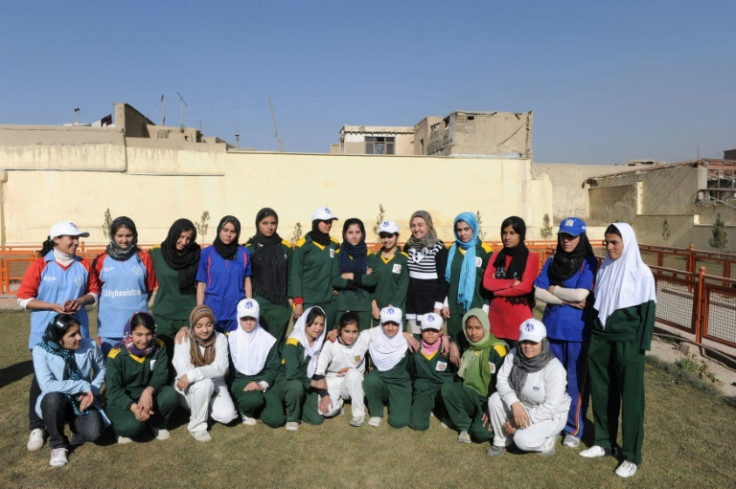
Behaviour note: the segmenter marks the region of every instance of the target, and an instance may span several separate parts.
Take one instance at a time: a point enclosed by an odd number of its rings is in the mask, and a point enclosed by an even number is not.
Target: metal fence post
[[[706,267],[701,267],[699,272],[698,279],[697,290],[695,295],[696,305],[695,340],[697,344],[701,344],[702,338],[703,315],[703,311],[705,299],[703,292],[704,286],[704,276],[706,271]]]

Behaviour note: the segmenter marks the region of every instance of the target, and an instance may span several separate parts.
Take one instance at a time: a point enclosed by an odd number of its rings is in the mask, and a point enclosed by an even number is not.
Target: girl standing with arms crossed
[[[570,447],[577,447],[582,436],[588,401],[587,343],[589,339],[591,308],[587,307],[589,295],[593,287],[597,262],[585,231],[586,227],[582,220],[572,217],[563,220],[560,224],[556,253],[545,264],[535,283],[535,297],[546,303],[543,319],[547,332],[550,349],[567,370],[567,392],[572,400],[564,433],[563,445]]]
[[[17,293],[18,305],[31,311],[30,324],[29,349],[33,349],[42,339],[45,330],[57,314],[73,314],[79,323],[81,338],[89,338],[89,323],[85,306],[95,303],[100,291],[99,283],[90,263],[76,255],[80,237],[88,237],[90,233],[80,231],[73,222],[65,221],[52,225],[48,237],[39,253],[39,259],[31,263],[25,273]],[[36,451],[42,448],[44,441],[44,423],[35,410],[37,400],[41,393],[35,374],[30,384],[29,403],[29,425],[30,433],[27,445],[28,451]]]
[[[534,305],[534,281],[538,272],[538,255],[529,252],[524,243],[526,231],[525,222],[520,217],[510,216],[503,221],[501,227],[501,236],[503,243],[503,248],[497,255],[492,265],[487,268],[483,280],[483,287],[492,293],[488,315],[492,333],[498,338],[511,341],[519,340],[519,325],[525,320],[533,317],[532,312]]]
[[[632,227],[626,223],[613,223],[606,229],[605,234],[607,255],[598,273],[594,290],[595,300],[594,307],[596,315],[592,328],[588,357],[591,376],[591,394],[593,405],[595,440],[593,446],[580,452],[581,456],[588,458],[600,457],[612,452],[616,446],[619,412],[622,413],[622,461],[614,473],[625,479],[634,475],[642,461],[645,399],[644,380],[645,352],[650,349],[655,320],[656,288],[652,273],[641,258],[637,241]]]

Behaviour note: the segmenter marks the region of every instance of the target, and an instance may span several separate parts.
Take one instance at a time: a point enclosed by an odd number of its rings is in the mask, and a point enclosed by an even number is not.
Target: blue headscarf
[[[457,303],[463,306],[466,311],[471,309],[475,290],[476,278],[476,246],[479,241],[478,236],[478,223],[475,214],[468,212],[463,212],[456,217],[453,224],[453,231],[455,235],[456,241],[450,248],[445,273],[445,280],[450,283],[452,263],[458,246],[465,252],[465,255],[461,270],[458,288]],[[463,221],[468,224],[473,231],[473,238],[466,243],[462,243],[455,230],[456,226],[459,221]]]

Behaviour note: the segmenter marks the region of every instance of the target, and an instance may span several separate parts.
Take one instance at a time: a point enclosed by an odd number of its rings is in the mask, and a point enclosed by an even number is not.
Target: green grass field
[[[39,452],[27,453],[27,400],[32,368],[28,348],[28,313],[0,311],[0,399],[4,408],[0,417],[0,488],[180,488],[260,487],[453,488],[607,488],[630,487],[663,488],[736,488],[736,410],[715,396],[649,363],[646,374],[647,396],[644,462],[634,479],[622,480],[613,474],[617,461],[610,457],[592,460],[581,459],[576,450],[558,446],[555,457],[513,453],[493,460],[485,455],[486,445],[459,445],[454,431],[441,428],[435,419],[427,433],[393,429],[385,424],[376,429],[366,425],[359,429],[348,427],[349,415],[328,420],[321,426],[304,426],[296,433],[272,429],[260,423],[255,427],[214,425],[211,444],[196,443],[186,431],[187,414],[183,411],[175,417],[171,439],[118,446],[108,441],[106,445],[85,444],[69,455],[70,463],[64,468],[48,467],[48,444]],[[582,441],[590,444],[591,427]]]

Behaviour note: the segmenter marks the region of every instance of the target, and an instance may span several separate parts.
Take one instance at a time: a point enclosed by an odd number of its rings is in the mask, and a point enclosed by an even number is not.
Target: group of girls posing
[[[30,266],[18,291],[19,304],[32,311],[29,348],[61,341],[61,337],[45,335],[58,314],[72,314],[81,339],[90,337],[85,307],[99,300],[99,344],[106,353],[115,347],[107,376],[125,373],[141,385],[120,395],[112,387],[108,412],[120,408],[133,416],[113,425],[123,441],[137,435],[153,411],[157,438],[165,438],[168,410],[178,394],[192,409],[189,431],[198,441],[209,440],[205,414],[225,424],[240,414],[247,425],[259,417],[270,425],[295,430],[301,420],[316,423],[341,411],[343,400],[353,400],[351,425],[361,426],[366,418],[359,388],[366,391],[372,426],[380,423],[381,416],[372,416],[380,404],[389,403],[389,424],[424,429],[433,408],[459,429],[461,441],[491,439],[491,423],[481,399],[489,397],[497,384],[489,379],[499,371],[507,347],[520,339],[519,325],[530,319],[535,299],[545,302],[545,346],[565,367],[570,406],[563,429],[565,446],[578,446],[586,409],[587,365],[593,378],[595,446],[580,453],[584,456],[598,456],[616,451],[614,416],[602,406],[624,402],[624,476],[632,475],[641,461],[642,419],[631,414],[643,406],[643,365],[637,368],[651,339],[654,296],[651,274],[641,260],[633,229],[619,222],[606,229],[607,255],[593,288],[596,264],[582,220],[570,217],[560,224],[557,249],[537,277],[538,258],[524,246],[526,228],[523,220],[512,215],[501,224],[502,249],[496,254],[478,238],[478,221],[473,213],[461,213],[454,221],[455,242],[448,248],[438,239],[429,213],[417,210],[410,218],[411,235],[402,251],[398,248],[399,227],[389,220],[379,225],[382,250],[368,255],[362,221],[348,218],[343,227],[341,246],[329,233],[336,218],[327,207],[314,210],[311,231],[293,247],[277,234],[278,215],[268,207],[256,214],[256,234],[243,246],[239,245],[240,223],[233,215],[221,219],[213,246],[200,250],[194,225],[187,218],[175,221],[162,244],[145,253],[138,248],[134,221],[122,216],[112,222],[109,248],[91,264],[75,255],[80,237],[89,236],[69,221],[53,225],[38,261]],[[31,382],[29,451],[41,449],[47,425],[38,399],[49,390],[39,385],[39,374]],[[400,311],[397,333],[406,321],[411,338],[392,334],[392,321],[382,321],[382,310]],[[323,347],[325,333],[334,328],[341,317],[338,340]],[[405,358],[407,342],[413,344],[421,338],[419,353]],[[413,376],[415,403],[407,403],[407,382]],[[233,360],[233,378],[226,382],[228,347]],[[634,377],[622,392],[610,389],[621,384],[624,375]],[[365,353],[369,351],[374,370],[365,375]],[[438,341],[445,321],[450,343]],[[145,309],[154,288],[153,318]],[[297,321],[288,340],[285,334],[292,317]],[[172,364],[177,373],[172,387],[168,372]],[[68,442],[56,439],[51,447],[56,451]],[[456,363],[462,382],[452,383]],[[153,410],[153,392],[162,404]],[[234,405],[226,389],[231,383]],[[241,301],[253,297],[248,308]],[[206,410],[200,400],[211,400]],[[488,371],[472,370],[483,364]]]

